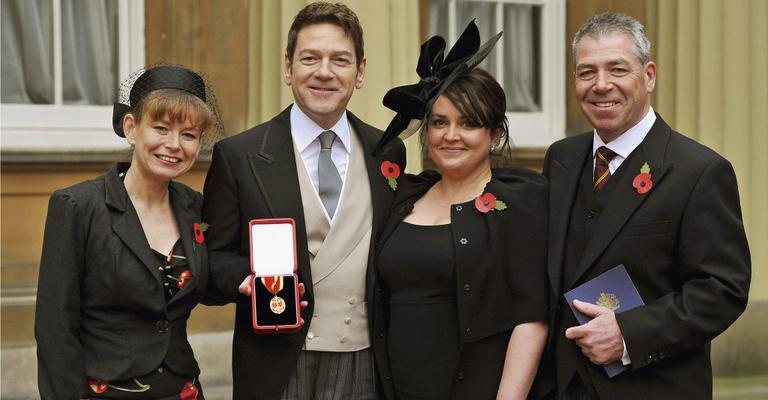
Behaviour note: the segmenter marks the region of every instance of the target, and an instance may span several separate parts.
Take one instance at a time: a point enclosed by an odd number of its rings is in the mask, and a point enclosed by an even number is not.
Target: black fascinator
[[[480,63],[490,52],[501,36],[503,32],[497,33],[481,46],[479,31],[473,19],[444,58],[444,52],[446,45],[444,38],[435,35],[422,44],[416,72],[421,79],[418,83],[393,88],[388,91],[383,99],[383,105],[397,113],[386,129],[375,149],[374,154],[378,152],[397,135],[404,139],[411,135],[419,129],[424,118],[437,98],[454,80],[470,71]]]
[[[212,93],[205,93],[210,89],[201,75],[186,68],[174,65],[160,65],[138,71],[121,84],[118,103],[114,103],[112,122],[115,133],[121,137],[125,137],[122,124],[122,120],[126,113],[130,112],[146,95],[153,91],[161,89],[176,89],[185,91],[199,98],[211,106],[213,111],[217,113],[213,99]]]

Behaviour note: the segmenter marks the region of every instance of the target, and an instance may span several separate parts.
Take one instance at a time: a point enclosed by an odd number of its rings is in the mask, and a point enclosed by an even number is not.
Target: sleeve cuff
[[[622,365],[627,365],[631,364],[631,360],[628,353],[625,341],[622,338],[623,350],[623,354],[621,359]]]

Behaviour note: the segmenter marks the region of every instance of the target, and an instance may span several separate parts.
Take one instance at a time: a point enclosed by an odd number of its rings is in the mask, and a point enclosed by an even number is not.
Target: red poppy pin
[[[180,400],[197,400],[199,392],[198,386],[195,386],[193,382],[190,381],[185,383],[180,393]]]
[[[102,380],[96,379],[88,379],[88,384],[92,392],[98,394],[104,393],[108,388],[108,382]]]
[[[501,211],[506,209],[507,205],[502,201],[497,199],[491,192],[486,192],[479,196],[475,200],[475,206],[479,211],[483,213],[487,213],[492,210],[497,210]]]
[[[182,271],[177,279],[176,278],[177,282],[176,284],[179,289],[183,289],[186,285],[192,278],[193,277],[192,273],[190,269],[185,269],[187,270]]]
[[[635,176],[632,184],[639,194],[644,194],[651,190],[653,183],[651,179],[650,167],[646,161],[641,168],[639,174]]]
[[[210,224],[203,222],[201,223],[194,223],[193,226],[195,238],[195,241],[199,244],[203,244],[205,240],[204,233],[208,228]]]
[[[399,165],[393,162],[389,161],[383,161],[381,165],[381,171],[383,175],[387,180],[389,185],[393,191],[397,189],[397,178],[399,178],[401,171]]]

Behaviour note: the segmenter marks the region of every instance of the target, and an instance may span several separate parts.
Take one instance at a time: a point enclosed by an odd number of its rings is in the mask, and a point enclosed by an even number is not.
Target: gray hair
[[[575,35],[572,44],[573,58],[574,66],[576,63],[576,55],[578,46],[581,40],[585,37],[597,38],[616,33],[625,35],[631,40],[635,48],[635,52],[640,62],[644,65],[651,60],[651,44],[646,35],[644,26],[636,19],[632,17],[621,13],[611,12],[607,12],[595,15],[583,23]]]

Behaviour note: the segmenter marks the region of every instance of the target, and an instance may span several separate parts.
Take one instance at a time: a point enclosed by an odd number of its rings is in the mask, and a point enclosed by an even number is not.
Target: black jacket
[[[586,163],[591,162],[592,132],[568,138],[552,144],[546,155],[544,171],[550,182],[549,277],[552,290],[552,319],[557,315],[563,293],[619,264],[624,264],[646,306],[616,315],[631,361],[631,369],[609,380],[602,367],[591,363],[578,349],[575,343],[565,343],[564,330],[576,322],[567,311],[560,331],[551,332],[552,341],[561,341],[555,361],[562,377],[580,370],[586,385],[591,386],[601,399],[703,399],[712,397],[712,373],[710,359],[710,341],[728,327],[746,307],[750,278],[750,256],[741,216],[736,178],[731,164],[717,153],[674,131],[657,115],[656,121],[641,144],[624,161],[611,179],[617,179],[606,206],[597,214],[594,229],[579,260],[573,260],[577,270],[564,272],[568,228],[579,180]],[[648,193],[640,194],[631,184],[645,162],[651,167],[652,187]],[[568,382],[557,382],[561,391]],[[563,276],[572,277],[564,283]]]
[[[298,275],[306,290],[305,298],[310,306],[301,313],[305,323],[299,333],[292,334],[260,335],[254,334],[252,324],[252,306],[248,298],[241,296],[237,302],[233,346],[233,397],[238,400],[255,399],[263,400],[279,399],[295,367],[313,315],[314,297],[303,208],[290,125],[290,106],[275,118],[216,144],[204,189],[205,197],[204,216],[210,224],[208,243],[212,267],[218,271],[213,278],[219,282],[217,286],[230,287],[236,297],[236,286],[250,273],[249,260],[249,221],[253,219],[290,217],[296,221]],[[348,111],[349,122],[362,143],[370,185],[373,213],[373,228],[375,232],[387,216],[394,195],[381,171],[381,165],[384,160],[395,162],[405,169],[404,145],[396,139],[378,157],[370,154],[380,138],[381,131],[363,122]],[[374,256],[371,249],[369,260]]]
[[[509,337],[515,325],[535,321],[545,321],[547,317],[546,238],[547,183],[543,176],[527,169],[494,169],[492,177],[485,190],[507,205],[507,209],[482,213],[472,205],[453,205],[451,209],[451,223],[456,259],[456,294],[458,308],[459,334],[463,344],[477,342],[503,332]],[[426,171],[419,176],[405,175],[398,180],[397,194],[393,211],[378,240],[377,253],[404,217],[412,211],[413,205],[441,177],[435,171]],[[395,399],[390,376],[386,345],[388,292],[377,280],[374,292],[373,320],[374,338],[373,345],[380,382],[387,399]],[[484,361],[460,359],[456,372],[457,380],[452,391],[453,398],[475,398],[484,391],[495,394],[499,384],[506,345],[501,351],[501,365],[486,373],[478,380],[470,382],[461,378],[469,372],[485,368]]]
[[[43,399],[77,399],[87,393],[87,378],[96,378],[109,381],[125,379],[146,374],[163,363],[179,374],[196,378],[199,369],[186,335],[186,322],[193,307],[201,300],[208,285],[208,265],[205,244],[195,243],[193,223],[200,222],[201,195],[182,184],[171,182],[169,187],[170,199],[179,229],[184,250],[193,275],[193,279],[166,304],[159,262],[149,246],[136,213],[118,173],[128,168],[125,164],[116,166],[106,175],[54,192],[50,199],[45,230],[39,278],[35,319],[35,337],[37,341],[39,391]]]

